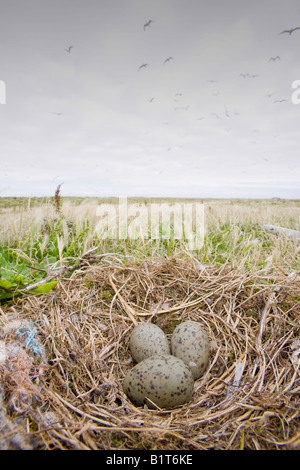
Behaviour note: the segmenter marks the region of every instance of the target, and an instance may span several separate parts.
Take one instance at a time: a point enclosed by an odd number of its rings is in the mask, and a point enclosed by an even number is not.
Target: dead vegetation
[[[300,307],[299,276],[285,272],[281,267],[269,274],[264,271],[253,273],[226,264],[221,267],[199,265],[193,257],[178,256],[169,258],[156,257],[137,260],[113,255],[88,260],[68,277],[61,277],[55,289],[48,294],[24,297],[0,310],[0,373],[1,377],[0,404],[0,439],[5,448],[137,450],[266,449],[296,448],[300,445],[299,378],[300,352]],[[123,393],[122,382],[127,370],[133,366],[128,346],[131,330],[137,322],[151,321],[159,325],[169,337],[178,323],[189,318],[202,323],[210,339],[211,357],[209,366],[203,377],[195,381],[193,397],[190,402],[174,410],[153,410],[135,407]],[[44,358],[34,350],[28,336],[25,345],[25,335],[20,336],[20,324],[13,326],[20,319],[29,325],[45,354]]]

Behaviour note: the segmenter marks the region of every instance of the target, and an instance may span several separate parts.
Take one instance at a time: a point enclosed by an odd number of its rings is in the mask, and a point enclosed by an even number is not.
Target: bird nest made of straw
[[[96,263],[87,263],[67,278],[61,277],[55,289],[47,294],[23,297],[11,304],[2,307],[0,319],[0,434],[1,448],[132,450],[270,449],[296,448],[299,444],[300,333],[299,275],[286,273],[281,269],[271,274],[242,272],[227,265],[219,267],[199,265],[194,258],[148,258],[143,261],[122,261],[113,255],[108,263],[104,258]],[[204,375],[195,381],[192,398],[188,403],[171,410],[134,406],[123,392],[123,378],[133,365],[129,348],[129,339],[133,327],[141,322],[154,322],[170,337],[177,324],[186,320],[200,321],[210,340],[210,362]]]

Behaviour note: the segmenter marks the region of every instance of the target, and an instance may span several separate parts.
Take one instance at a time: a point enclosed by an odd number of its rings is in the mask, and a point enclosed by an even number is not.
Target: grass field
[[[99,221],[97,210],[100,204],[118,204],[118,199],[98,199],[64,198],[59,198],[55,204],[55,198],[44,199],[34,198],[0,198],[0,232],[1,278],[10,281],[27,283],[41,278],[41,272],[30,268],[46,269],[50,264],[78,258],[93,247],[99,247],[99,253],[111,251],[141,259],[158,255],[194,256],[204,264],[219,265],[229,263],[242,269],[271,270],[278,265],[287,270],[299,269],[300,263],[299,245],[281,237],[272,236],[261,228],[261,224],[272,224],[293,229],[300,230],[300,201],[276,200],[202,200],[204,207],[205,236],[203,247],[196,252],[189,253],[186,243],[171,236],[167,239],[153,240],[150,235],[143,239],[130,239],[124,240],[99,238],[95,229]],[[149,204],[160,201],[156,199],[129,199],[128,203],[136,203]],[[167,199],[162,201],[172,204],[183,200]]]
[[[200,200],[204,205],[205,234],[203,246],[198,250],[189,250],[185,239],[165,238],[165,226],[160,226],[160,238],[102,239],[95,228],[99,222],[97,209],[101,203],[118,204],[118,199],[61,198],[58,192],[53,199],[0,198],[0,377],[0,448],[166,450],[231,449],[281,449],[299,447],[300,289],[299,285],[300,253],[299,241],[268,233],[261,226],[268,223],[300,231],[300,200]],[[131,404],[122,391],[122,379],[132,365],[128,348],[129,335],[135,325],[142,321],[152,321],[162,328],[169,338],[177,324],[188,319],[201,322],[210,338],[211,350],[210,364],[203,377],[196,381],[191,402],[173,410],[138,408]],[[161,200],[128,198],[128,202],[150,204]],[[163,200],[173,205],[183,200]]]

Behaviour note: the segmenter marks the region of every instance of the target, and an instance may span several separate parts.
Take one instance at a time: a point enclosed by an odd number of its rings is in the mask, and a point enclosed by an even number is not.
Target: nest
[[[27,296],[1,309],[0,376],[0,440],[4,448],[132,450],[273,449],[297,448],[300,442],[299,401],[300,327],[299,276],[287,273],[280,269],[272,274],[244,272],[226,265],[219,267],[201,265],[193,258],[179,257],[124,261],[115,256],[100,258],[97,263],[87,263],[67,277],[62,277],[52,292],[37,296]],[[189,403],[172,410],[135,407],[123,392],[122,383],[126,373],[133,365],[128,345],[132,328],[140,322],[150,321],[158,325],[170,337],[177,324],[187,320],[200,321],[210,338],[210,363],[204,375],[195,381],[192,399]],[[29,334],[20,335],[20,327]]]

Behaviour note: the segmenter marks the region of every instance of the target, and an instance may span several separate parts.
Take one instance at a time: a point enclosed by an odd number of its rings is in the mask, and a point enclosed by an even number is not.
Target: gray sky
[[[300,198],[300,105],[292,102],[292,83],[300,78],[300,29],[290,34],[280,32],[300,25],[300,5],[298,0],[209,0],[0,0],[0,81],[6,85],[5,97],[0,95],[0,196],[52,196],[58,184],[62,183],[62,195],[85,196],[262,197]],[[143,63],[149,65],[138,70]],[[65,50],[72,45],[71,53]],[[151,19],[150,26],[143,27]]]

